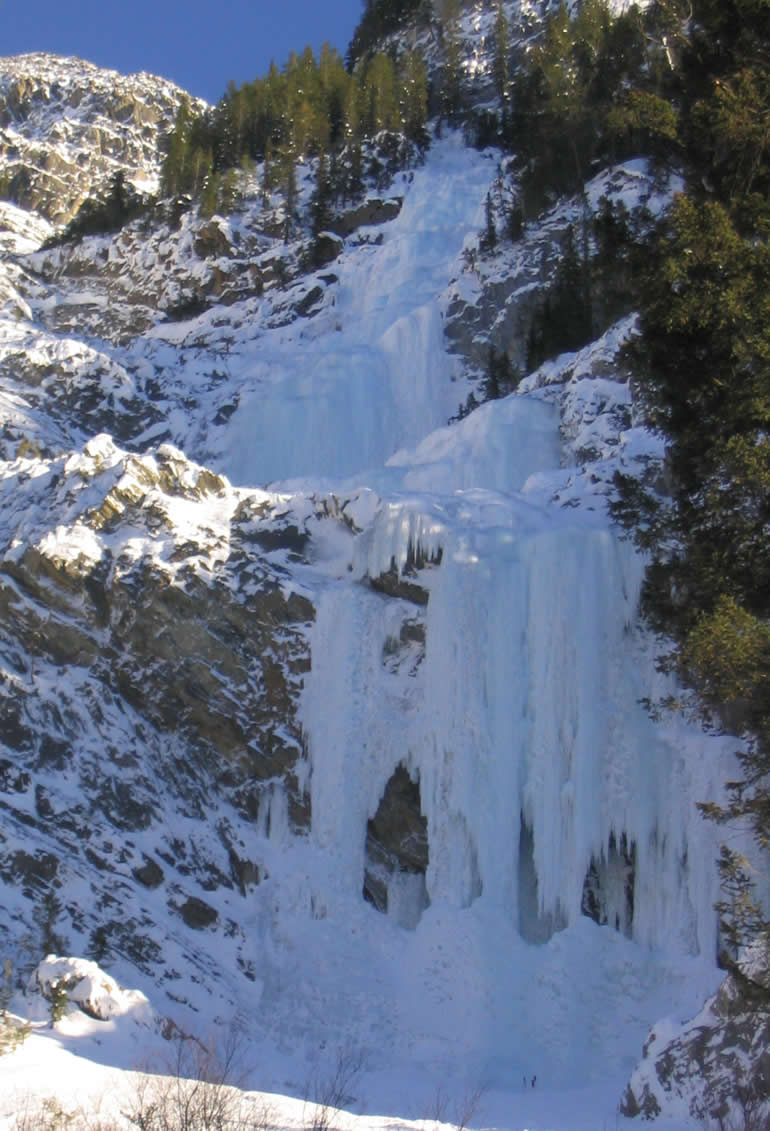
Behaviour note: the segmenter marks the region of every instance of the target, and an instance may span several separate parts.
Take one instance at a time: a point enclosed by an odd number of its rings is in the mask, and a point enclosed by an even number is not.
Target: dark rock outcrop
[[[379,225],[390,221],[399,215],[403,201],[399,196],[387,199],[380,199],[374,198],[368,199],[360,205],[345,212],[335,218],[330,225],[330,230],[342,238],[346,238],[361,227]]]
[[[396,917],[403,926],[414,927],[427,901],[424,882],[429,860],[427,821],[422,813],[419,782],[412,779],[404,765],[400,763],[388,781],[376,813],[368,823],[365,854],[366,862],[363,892],[366,899],[382,912],[396,911]],[[415,898],[408,907],[394,908],[390,906],[393,896],[392,884],[395,877],[411,877]]]
[[[5,481],[6,534],[0,566],[0,634],[8,675],[0,687],[5,746],[15,754],[0,761],[0,876],[18,896],[18,922],[45,923],[64,940],[83,936],[93,952],[118,955],[161,978],[164,954],[155,937],[160,926],[150,892],[165,889],[180,928],[224,930],[239,940],[239,930],[223,912],[221,898],[243,898],[266,874],[249,830],[270,825],[270,807],[279,792],[281,819],[297,832],[309,827],[310,807],[303,770],[304,745],[296,707],[310,661],[309,632],[315,613],[311,602],[291,584],[286,564],[304,560],[308,535],[264,493],[238,490],[167,445],[144,457],[127,455],[102,435],[78,453],[39,463],[31,478],[20,464],[18,480]],[[74,883],[91,893],[84,906],[56,900]],[[57,909],[55,917],[41,911],[45,900]]]

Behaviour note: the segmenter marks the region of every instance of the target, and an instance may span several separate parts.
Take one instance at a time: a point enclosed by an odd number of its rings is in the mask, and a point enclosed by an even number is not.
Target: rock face
[[[12,631],[27,656],[89,669],[161,732],[182,733],[200,758],[221,759],[219,772],[237,787],[240,807],[252,812],[257,800],[249,792],[257,781],[289,774],[301,753],[300,734],[290,722],[301,674],[309,664],[300,629],[314,618],[307,599],[282,587],[274,563],[286,548],[295,553],[303,538],[275,519],[270,497],[233,492],[222,479],[189,463],[177,450],[162,446],[153,457],[128,457],[106,437],[96,437],[81,456],[27,469],[21,464],[16,477],[5,482],[5,497],[16,491],[22,498],[27,474],[50,487],[35,528],[16,543],[3,562],[0,601],[6,631]],[[46,510],[53,514],[64,496],[70,497],[70,523],[43,534]],[[179,505],[200,516],[182,534],[173,513]],[[299,824],[307,820],[305,803],[295,781],[291,807]],[[149,815],[129,806],[121,817],[126,827],[145,824]],[[262,542],[270,545],[272,556],[263,553]]]
[[[315,614],[311,602],[286,581],[285,561],[301,560],[307,537],[281,515],[275,499],[261,492],[234,491],[223,479],[193,464],[168,445],[140,458],[120,451],[108,437],[97,437],[79,454],[52,460],[20,460],[2,483],[3,559],[0,569],[0,639],[10,670],[2,686],[3,741],[14,757],[0,766],[0,874],[5,882],[23,887],[34,907],[46,899],[49,935],[63,909],[54,893],[81,869],[90,876],[88,908],[67,908],[104,949],[130,954],[140,967],[160,959],[146,938],[154,914],[113,914],[118,889],[141,904],[141,889],[157,891],[170,911],[196,932],[218,924],[221,912],[203,894],[216,890],[245,893],[261,879],[264,867],[250,855],[241,830],[268,815],[278,781],[287,824],[296,831],[308,827],[310,811],[302,773],[303,741],[295,713],[303,676],[309,665],[307,631]],[[20,848],[16,831],[31,823],[41,848],[31,855]],[[183,812],[187,831],[171,832]],[[207,829],[211,820],[218,829],[212,841]]]
[[[718,1121],[718,1126],[733,1125],[757,1130],[767,1127],[770,1119],[770,1012],[767,1005],[767,992],[761,997],[753,995],[730,974],[725,980],[715,996],[708,1000],[699,1014],[677,1031],[669,1022],[656,1026],[645,1045],[644,1058],[632,1076],[621,1102],[621,1114],[652,1119],[662,1114],[671,1117],[688,1115],[697,1119]]]
[[[332,230],[342,238],[349,236],[361,226],[380,225],[393,219],[399,214],[402,202],[400,198],[385,199],[367,199],[362,205],[349,209],[334,219],[331,225]]]
[[[78,60],[43,54],[32,54],[0,59],[0,148],[8,199],[61,225],[74,216],[83,200],[103,186],[119,168],[129,180],[151,186],[157,178],[161,156],[158,143],[171,127],[185,93],[168,81],[146,74],[124,76]]]
[[[527,371],[528,336],[533,322],[555,281],[557,270],[569,232],[591,232],[592,219],[585,216],[585,202],[575,199],[550,208],[533,224],[525,225],[520,239],[511,243],[502,234],[495,250],[483,255],[478,242],[466,244],[464,270],[449,291],[446,315],[446,335],[452,351],[462,356],[469,370],[487,374],[490,346],[507,356],[520,374]],[[623,201],[640,227],[651,220],[646,210],[661,190],[644,163],[632,161],[605,171],[586,185],[586,196],[594,210],[603,198],[612,203]],[[502,165],[494,186],[496,228],[504,233],[506,223],[505,210],[500,201],[513,201],[509,172]],[[612,322],[615,316],[603,318],[604,299],[599,281],[593,283],[595,314],[599,321]],[[674,177],[664,194],[677,188],[678,182]],[[596,251],[589,236],[588,257]]]

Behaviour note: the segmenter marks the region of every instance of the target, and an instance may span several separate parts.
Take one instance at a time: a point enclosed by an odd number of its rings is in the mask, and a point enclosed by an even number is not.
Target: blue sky
[[[144,70],[165,76],[197,95],[216,102],[232,78],[238,83],[265,73],[272,58],[282,65],[291,50],[300,51],[309,43],[316,52],[325,39],[344,53],[362,13],[362,0],[335,0],[327,5],[320,0],[147,0],[69,0],[0,0],[0,53],[7,55],[31,51],[47,51],[80,57],[125,72]]]

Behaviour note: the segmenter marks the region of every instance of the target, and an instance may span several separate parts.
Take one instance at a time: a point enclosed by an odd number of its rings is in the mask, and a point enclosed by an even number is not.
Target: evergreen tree
[[[482,250],[488,253],[492,252],[497,246],[497,234],[494,216],[494,210],[490,191],[488,190],[485,201],[485,228],[481,240],[481,246]]]
[[[66,950],[66,943],[56,929],[56,924],[61,915],[63,908],[53,886],[48,886],[41,900],[39,921],[41,932],[41,950],[44,955],[61,953]]]
[[[538,367],[542,362],[564,351],[577,349],[589,342],[593,335],[593,324],[590,279],[590,269],[584,240],[582,252],[578,250],[574,227],[570,226],[566,233],[555,279],[539,309],[535,312],[528,337],[527,368],[531,370]]]
[[[289,243],[294,230],[297,201],[296,159],[292,147],[287,147],[283,157],[283,191],[285,202],[284,242]]]
[[[372,56],[374,48],[380,44],[388,34],[397,31],[416,13],[423,8],[422,19],[426,17],[425,0],[367,0],[363,17],[353,34],[346,58],[348,69],[352,72],[357,64]]]
[[[262,174],[260,185],[261,201],[264,208],[268,208],[270,201],[270,195],[276,183],[273,154],[272,141],[268,139],[265,147]]]
[[[442,39],[444,48],[444,63],[441,75],[440,90],[440,105],[442,118],[452,125],[457,125],[460,120],[462,105],[462,46],[459,27],[459,9],[457,0],[443,0],[441,11]]]
[[[213,173],[205,179],[200,196],[199,211],[201,216],[210,217],[217,212],[219,195],[218,188],[218,175]]]
[[[66,1015],[68,1002],[68,992],[63,980],[57,980],[51,982],[49,986],[49,1016],[51,1028]]]
[[[105,962],[108,958],[110,949],[108,935],[106,928],[102,923],[92,929],[90,933],[88,947],[88,957],[99,965],[104,966]]]
[[[614,109],[618,91],[634,89],[650,74],[647,41],[635,13],[612,18],[607,0],[582,0],[573,18],[563,0],[547,21],[544,37],[521,58],[513,86],[511,113],[505,121],[505,139],[522,163],[522,190],[525,212],[536,215],[552,195],[580,190],[594,160],[608,149],[610,133],[606,122]],[[625,126],[617,122],[614,137],[620,136]]]
[[[299,56],[292,51],[282,71],[273,62],[266,77],[237,87],[232,83],[215,109],[194,115],[187,101],[181,104],[167,144],[161,180],[164,197],[200,196],[203,215],[226,208],[225,199],[238,193],[230,170],[241,168],[244,161],[265,163],[262,191],[263,203],[267,203],[270,190],[281,182],[290,191],[285,156],[290,150],[296,159],[325,153],[334,162],[342,151],[384,131],[403,134],[422,151],[427,145],[427,75],[423,59],[407,51],[397,66],[392,55],[367,53],[365,65],[360,66],[354,75],[347,72],[338,53],[324,43],[318,61],[309,46]],[[353,176],[351,185],[344,185],[341,175],[335,182],[335,191],[355,195],[360,191],[358,174]],[[282,177],[273,170],[276,152],[284,155]],[[409,147],[399,147],[389,159],[403,162]]]
[[[487,367],[487,373],[484,385],[484,392],[485,400],[497,399],[510,393],[515,389],[519,382],[520,376],[508,355],[505,351],[498,351],[494,346],[490,346]]]
[[[426,125],[428,110],[428,95],[427,72],[424,61],[416,52],[408,52],[401,61],[399,69],[399,105],[402,128],[408,139],[416,145],[420,151],[426,150],[428,143]]]
[[[643,609],[652,626],[672,641],[663,663],[690,688],[706,722],[713,720],[745,738],[738,756],[740,776],[727,784],[727,803],[704,802],[703,813],[720,822],[739,820],[749,825],[761,850],[770,851],[770,438],[770,212],[767,139],[761,125],[768,120],[767,64],[770,59],[770,7],[752,0],[693,0],[690,18],[681,21],[677,39],[679,93],[678,138],[692,163],[689,193],[678,197],[664,225],[646,250],[646,269],[640,276],[642,308],[639,336],[627,351],[651,421],[666,439],[669,488],[661,494],[619,477],[615,517],[633,527],[637,541],[651,555],[643,590]],[[756,899],[747,862],[727,845],[719,858],[725,893],[719,907],[727,950],[723,957],[745,986],[758,977],[751,993],[767,1003],[770,998],[770,920]],[[766,962],[750,971],[740,965],[738,948],[749,941],[762,943]]]
[[[362,88],[364,109],[361,117],[364,133],[368,136],[373,136],[382,130],[398,131],[401,127],[401,117],[397,90],[395,65],[389,56],[379,53],[371,61],[365,71]]]
[[[315,178],[315,184],[310,203],[311,230],[314,237],[318,236],[322,231],[328,227],[332,219],[332,188],[328,161],[325,152],[322,151],[318,159]]]
[[[509,239],[514,243],[521,239],[524,233],[525,228],[523,211],[520,202],[515,198],[511,203],[510,207],[507,213],[507,234]]]
[[[178,195],[183,189],[188,158],[190,122],[191,116],[189,102],[184,98],[178,108],[173,129],[167,144],[167,152],[163,163],[161,175],[161,187],[162,195],[168,197]]]
[[[493,72],[495,87],[501,107],[504,124],[507,116],[510,94],[510,43],[507,17],[502,0],[497,0],[494,28],[494,49]]]
[[[363,159],[361,145],[358,140],[354,140],[348,148],[348,169],[344,196],[348,199],[355,200],[362,194],[364,189],[363,174]]]
[[[0,973],[0,1056],[6,1053],[12,1052],[29,1036],[30,1028],[29,1024],[18,1022],[8,1014],[8,1007],[13,994],[13,968],[10,959],[5,959],[2,964],[2,973]]]

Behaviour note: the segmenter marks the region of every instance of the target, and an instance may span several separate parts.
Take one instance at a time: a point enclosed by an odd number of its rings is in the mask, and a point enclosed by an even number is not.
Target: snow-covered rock
[[[12,201],[58,225],[69,221],[85,198],[104,188],[118,169],[144,191],[156,189],[161,158],[160,139],[171,127],[185,93],[169,81],[146,74],[127,76],[103,69],[79,59],[40,53],[0,58],[0,153]]]
[[[50,999],[53,986],[65,991],[67,1001],[95,1020],[108,1021],[130,1014],[135,1022],[147,1025],[152,1023],[152,1012],[146,996],[138,991],[124,989],[94,962],[79,958],[50,955],[36,966],[29,988],[37,991],[46,999]]]
[[[632,1075],[622,1099],[621,1110],[627,1116],[659,1117],[691,1117],[701,1120],[726,1121],[735,1120],[735,1125],[760,1129],[770,1120],[770,1017],[765,996],[728,975],[714,996],[710,997],[696,1016],[682,1025],[668,1020],[657,1023],[645,1044],[643,1059]]]

